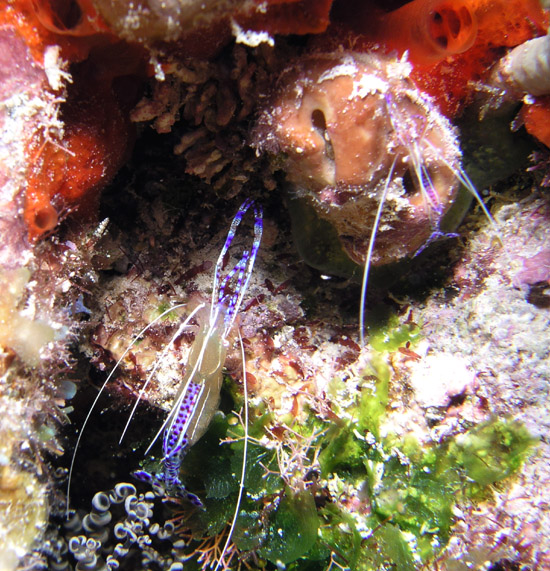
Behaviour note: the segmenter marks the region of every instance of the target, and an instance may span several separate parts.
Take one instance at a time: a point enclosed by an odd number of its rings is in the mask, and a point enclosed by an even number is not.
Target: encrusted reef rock
[[[32,158],[28,150],[37,132],[55,138],[62,127],[58,114],[58,103],[54,94],[47,90],[48,82],[44,68],[36,63],[29,48],[14,26],[2,25],[0,29],[0,97],[1,101],[0,114],[0,230],[2,237],[0,245],[0,264],[4,267],[16,267],[30,254],[24,222],[21,212],[25,204],[25,190],[27,179],[32,167]],[[57,214],[52,206],[36,210],[33,224],[45,230],[53,228],[57,221]]]
[[[48,515],[47,498],[47,489],[36,477],[24,469],[16,467],[12,464],[10,459],[15,451],[11,447],[21,441],[22,434],[7,432],[4,421],[0,427],[3,444],[0,450],[0,512],[2,516],[2,522],[0,538],[0,558],[2,569],[6,571],[17,568],[20,561],[31,549],[35,544],[37,537],[41,537],[46,528]],[[15,400],[9,400],[2,398],[0,404],[3,410],[11,409],[16,414],[15,418],[20,420],[16,409],[21,405]],[[15,430],[21,430],[15,421]]]
[[[408,63],[375,52],[367,53],[344,52],[306,56],[293,64],[281,74],[275,94],[262,111],[255,133],[254,143],[260,150],[282,155],[277,161],[285,171],[290,193],[312,206],[319,217],[329,222],[351,260],[360,265],[365,263],[373,229],[377,225],[376,244],[371,260],[372,265],[389,264],[411,255],[421,248],[440,227],[440,222],[453,202],[458,188],[461,154],[454,129],[433,103],[419,91],[409,79],[411,69]],[[295,224],[303,224],[303,217],[297,217]]]

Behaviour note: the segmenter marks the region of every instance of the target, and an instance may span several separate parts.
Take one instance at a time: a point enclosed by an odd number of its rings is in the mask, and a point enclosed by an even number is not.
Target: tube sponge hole
[[[97,19],[97,14],[92,3],[88,0],[81,0],[80,2],[75,0],[32,0],[32,6],[37,18],[41,25],[49,31],[59,35],[76,36],[88,36],[97,33],[99,27]]]
[[[54,229],[58,222],[58,215],[56,210],[50,203],[37,209],[34,213],[34,225],[39,234],[42,234],[50,231]]]
[[[387,53],[395,51],[400,55],[408,51],[410,60],[415,64],[432,66],[452,55],[462,53],[472,47],[478,35],[478,17],[471,0],[414,0],[390,12],[374,11],[368,2],[368,8],[358,6],[358,16],[351,22],[351,15],[347,15],[348,24],[373,44],[382,45]]]
[[[447,55],[464,52],[472,46],[477,36],[477,21],[472,11],[465,3],[459,2],[443,2],[429,13],[427,26],[428,28],[428,35]]]
[[[415,0],[388,15],[388,24],[396,26],[399,21],[399,27],[408,30],[408,42],[411,61],[422,65],[427,64],[432,65],[451,55],[462,53],[472,46],[477,36],[478,27],[476,15],[465,0]],[[403,49],[407,49],[407,45],[403,45]]]
[[[48,233],[55,229],[59,221],[59,216],[57,210],[51,203],[49,197],[42,192],[42,189],[36,190],[38,181],[32,181],[27,188],[26,200],[24,214],[24,218],[27,228],[29,241],[33,243]]]

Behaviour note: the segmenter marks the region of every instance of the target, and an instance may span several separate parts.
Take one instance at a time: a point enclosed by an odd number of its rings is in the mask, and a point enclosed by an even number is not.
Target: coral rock
[[[7,459],[12,452],[10,448],[16,444],[17,439],[12,432],[6,430],[2,422],[0,429],[3,443],[0,452],[0,563],[3,571],[9,571],[17,569],[21,558],[31,547],[36,538],[45,529],[47,518],[46,490],[44,485],[40,484],[37,478],[31,474],[22,470]],[[5,410],[6,399],[3,399],[0,406]],[[17,404],[12,401],[10,405],[17,408]]]
[[[136,41],[149,46],[161,47],[170,54],[176,52],[185,57],[210,58],[231,41],[233,26],[252,32],[261,32],[269,36],[276,34],[302,34],[323,32],[327,28],[332,0],[271,0],[265,3],[258,0],[247,2],[240,0],[210,0],[206,1],[185,0],[162,2],[155,0],[142,0],[138,2],[112,2],[108,0],[98,0],[96,4],[98,11],[113,31],[120,37],[130,41]]]
[[[408,79],[409,64],[374,52],[369,54],[313,55],[296,62],[282,74],[276,94],[262,113],[256,130],[255,143],[258,148],[282,155],[283,167],[293,192],[314,208],[318,216],[332,225],[348,255],[355,262],[363,265],[380,200],[385,202],[377,234],[372,264],[386,264],[413,254],[427,242],[453,201],[458,187],[456,174],[460,168],[460,152],[453,128],[437,110]]]
[[[58,129],[60,125],[57,119],[57,106],[54,95],[46,91],[47,77],[41,66],[35,63],[29,50],[15,28],[8,26],[0,27],[0,222],[0,232],[2,239],[0,246],[0,263],[10,267],[21,262],[21,257],[28,253],[25,228],[20,214],[24,201],[24,189],[30,164],[27,149],[37,131],[52,133]]]
[[[31,242],[54,229],[60,219],[70,210],[78,209],[88,220],[96,215],[99,192],[117,171],[126,155],[129,139],[127,115],[137,96],[135,80],[141,73],[144,52],[140,48],[122,45],[101,21],[90,2],[39,3],[18,0],[0,10],[2,57],[2,73],[11,79],[2,82],[2,99],[8,120],[2,122],[2,146],[0,150],[0,171],[14,173],[4,187],[6,198],[1,203],[18,214],[10,217],[19,221],[22,207]],[[19,242],[26,245],[19,228],[12,241],[19,235]],[[66,88],[74,80],[74,88]]]

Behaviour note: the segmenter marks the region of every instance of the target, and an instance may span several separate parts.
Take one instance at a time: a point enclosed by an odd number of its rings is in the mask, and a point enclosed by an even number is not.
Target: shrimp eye
[[[411,169],[407,169],[402,178],[403,187],[407,196],[411,196],[416,194],[419,191],[417,182],[415,177],[411,174]]]

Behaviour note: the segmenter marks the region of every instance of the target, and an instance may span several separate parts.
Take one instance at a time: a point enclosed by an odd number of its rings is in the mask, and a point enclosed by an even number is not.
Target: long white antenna
[[[125,358],[135,344],[140,338],[144,334],[156,323],[169,313],[186,305],[182,303],[168,309],[163,312],[137,334],[122,355],[118,360],[99,390],[89,410],[79,433],[72,456],[69,470],[67,488],[66,518],[69,519],[70,493],[73,469],[78,448],[83,434],[92,413],[97,403],[107,384],[114,374],[120,364]]]
[[[394,169],[397,159],[397,155],[393,161],[387,178],[385,184],[382,195],[380,199],[371,234],[364,269],[360,302],[360,314],[359,318],[360,322],[360,346],[363,347],[365,342],[364,327],[365,308],[368,279],[370,269],[376,234],[378,229],[383,208]]]
[[[244,408],[244,438],[243,461],[238,496],[235,510],[230,529],[223,548],[214,571],[217,571],[223,563],[223,559],[230,544],[237,520],[244,491],[244,484],[246,473],[246,468],[248,445],[248,424],[249,420],[248,413],[248,402],[245,353],[241,334],[239,330],[239,338],[243,367]]]

